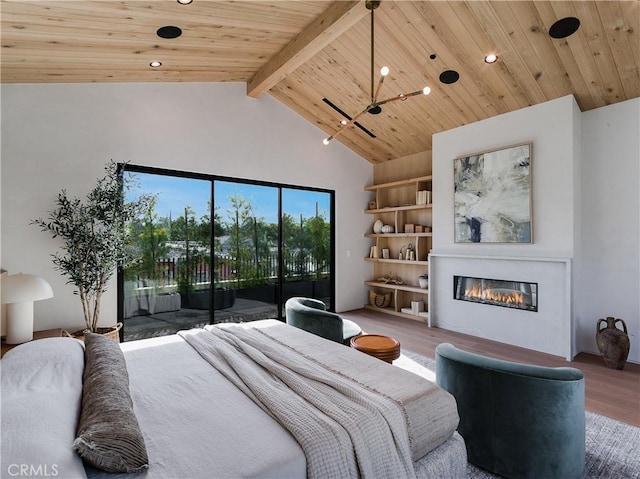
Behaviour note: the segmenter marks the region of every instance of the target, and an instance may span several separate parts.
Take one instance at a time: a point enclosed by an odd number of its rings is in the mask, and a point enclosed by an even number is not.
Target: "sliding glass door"
[[[328,191],[178,172],[126,165],[124,174],[135,176],[133,183],[138,185],[131,197],[144,193],[153,195],[155,199],[146,214],[128,226],[131,248],[139,260],[119,273],[119,307],[125,341],[175,333],[179,330],[222,322],[243,322],[269,318],[284,319],[284,302],[293,295],[321,299],[329,309],[333,309],[333,193]]]
[[[333,308],[332,287],[331,283],[332,273],[331,194],[326,192],[312,191],[302,189],[282,188],[282,212],[281,219],[282,225],[284,266],[283,271],[283,303],[292,296],[301,296],[322,300],[328,309]]]
[[[211,278],[210,269],[211,247],[211,224],[210,220],[211,182],[206,180],[135,172],[135,181],[140,191],[153,195],[154,199],[149,210],[129,227],[130,246],[139,260],[124,270],[122,308],[124,341],[174,333],[178,330],[205,325],[210,322],[209,310]],[[133,174],[127,170],[124,174]]]
[[[225,322],[248,321],[256,319],[274,318],[278,316],[277,299],[278,275],[278,213],[279,191],[277,187],[227,181],[215,181],[214,182],[214,216],[215,220],[214,247],[214,322]]]

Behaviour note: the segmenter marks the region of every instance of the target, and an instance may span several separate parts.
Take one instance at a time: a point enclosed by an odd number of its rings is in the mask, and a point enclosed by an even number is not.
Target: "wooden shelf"
[[[427,323],[429,318],[424,316],[419,316],[411,314],[408,314],[396,311],[392,308],[389,307],[385,308],[381,308],[373,306],[369,304],[365,304],[363,308],[372,310],[379,311],[395,316],[409,319],[422,322]]]
[[[423,191],[432,192],[432,174],[410,178],[367,186],[364,189],[375,194],[375,199],[369,202],[369,209],[364,210],[365,214],[374,215],[374,220],[378,220],[393,227],[393,233],[379,233],[367,232],[364,236],[372,240],[372,256],[377,249],[378,257],[365,257],[364,260],[373,264],[373,278],[393,276],[400,278],[418,278],[429,266],[428,255],[432,246],[432,203],[420,203],[424,200],[428,200],[430,195],[421,195]],[[393,299],[390,307],[383,308],[367,305],[365,307],[392,315],[422,322],[430,325],[429,315],[421,316],[408,313],[406,306],[412,301],[429,302],[429,290],[416,285],[388,283],[372,280],[366,281],[364,285],[392,293]],[[411,226],[429,227],[430,232],[403,232]],[[410,245],[417,260],[398,259],[399,255],[406,257]],[[382,252],[386,248],[390,253],[388,258],[382,258]],[[425,172],[421,167],[413,171]]]
[[[388,207],[373,209],[369,209],[365,210],[365,214],[378,214],[394,212],[399,211],[404,211],[415,210],[428,209],[432,208],[432,202],[427,204],[417,204],[400,206]]]
[[[423,294],[428,294],[428,289],[424,289],[417,286],[413,286],[404,284],[399,285],[391,283],[383,283],[375,281],[365,281],[365,284],[369,286],[401,291]],[[415,261],[411,263],[416,263]]]
[[[404,186],[408,186],[419,182],[432,181],[432,175],[424,175],[426,176],[417,177],[391,182],[373,185],[366,186],[364,191],[375,191],[380,189],[401,187]]]
[[[369,262],[386,263],[403,264],[428,266],[428,261],[406,260],[395,259],[389,258],[390,259],[380,258],[373,258],[365,257],[364,260]]]
[[[424,232],[420,233],[366,233],[365,236],[371,238],[376,238],[380,237],[393,238],[398,237],[396,238],[419,237],[431,237],[433,233],[431,232],[427,233]]]

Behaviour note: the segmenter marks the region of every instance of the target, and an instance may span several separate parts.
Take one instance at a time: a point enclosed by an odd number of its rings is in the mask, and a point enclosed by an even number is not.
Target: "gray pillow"
[[[85,346],[85,367],[83,377],[82,409],[76,438],[72,448],[89,464],[99,469],[109,472],[140,472],[148,468],[148,458],[145,445],[133,407],[129,389],[129,380],[124,357],[118,343],[101,335],[87,332],[84,336]]]

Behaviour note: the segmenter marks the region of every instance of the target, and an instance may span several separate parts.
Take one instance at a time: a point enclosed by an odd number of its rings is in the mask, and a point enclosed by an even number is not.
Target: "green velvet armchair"
[[[436,382],[453,395],[457,402],[460,419],[458,430],[466,443],[469,462],[489,471],[510,478],[567,479],[580,477],[585,465],[585,400],[583,372],[571,367],[550,368],[499,360],[463,351],[448,343],[443,343],[436,347]]]
[[[342,318],[337,314],[326,310],[325,304],[321,301],[316,299],[299,297],[293,297],[286,301],[285,305],[286,323],[330,340],[348,345],[352,337],[362,334],[362,330],[355,322]]]

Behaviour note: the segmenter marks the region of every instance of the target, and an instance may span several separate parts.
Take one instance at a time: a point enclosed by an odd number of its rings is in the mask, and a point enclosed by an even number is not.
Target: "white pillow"
[[[1,372],[1,461],[0,477],[34,477],[87,478],[82,461],[72,448],[80,413],[84,364],[84,349],[81,342],[71,338],[47,338],[22,344],[8,351],[0,362]]]

